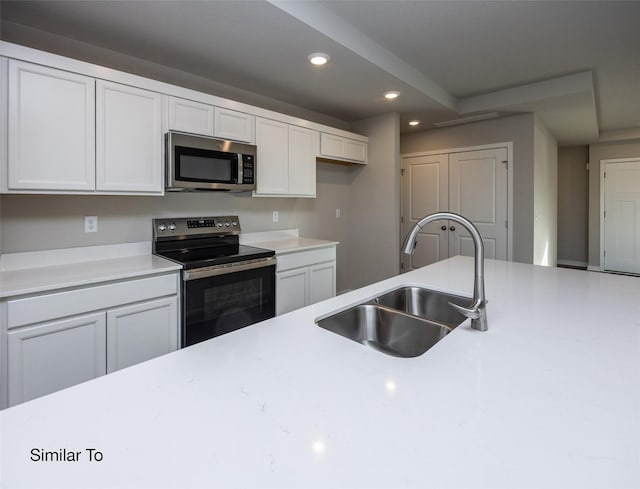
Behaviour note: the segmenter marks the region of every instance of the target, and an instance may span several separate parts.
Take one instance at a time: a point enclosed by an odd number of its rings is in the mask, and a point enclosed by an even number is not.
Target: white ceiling
[[[488,113],[537,112],[562,144],[583,144],[624,133],[640,136],[640,1],[481,1],[336,0],[152,1],[2,0],[0,4],[1,21],[30,27],[141,58],[348,121],[394,111],[400,112],[402,132],[411,130],[406,123],[414,117],[423,121],[417,130],[434,129],[433,123]],[[331,55],[331,62],[321,69],[306,63],[307,55],[320,50]],[[392,103],[383,99],[382,94],[388,90],[399,90],[402,96]]]

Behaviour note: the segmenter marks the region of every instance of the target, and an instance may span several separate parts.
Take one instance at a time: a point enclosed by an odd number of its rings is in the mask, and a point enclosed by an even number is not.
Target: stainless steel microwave
[[[170,191],[201,190],[243,191],[256,190],[256,146],[247,144],[178,132],[171,131],[165,134],[166,154],[166,189]]]

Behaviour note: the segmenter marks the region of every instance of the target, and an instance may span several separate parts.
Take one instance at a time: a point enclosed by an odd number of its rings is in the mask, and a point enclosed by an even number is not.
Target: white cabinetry
[[[175,350],[178,346],[179,325],[177,308],[178,278],[176,273],[167,274],[35,295],[14,298],[6,301],[0,310],[6,311],[8,334],[8,405],[14,405]]]
[[[276,282],[276,316],[335,296],[336,290],[336,255],[335,244],[322,248],[287,253],[277,255]]]
[[[97,190],[111,192],[159,193],[163,192],[162,137],[162,96],[158,93],[124,85],[98,80],[97,86],[96,135]]]
[[[95,186],[95,97],[94,80],[88,77],[38,65],[9,59],[8,90],[8,176],[7,181],[9,190],[47,190],[70,191],[93,190]]]
[[[367,154],[367,143],[351,139],[336,135],[322,132],[321,134],[320,151],[320,157],[332,159],[342,160],[355,163],[366,164]]]
[[[251,143],[255,143],[255,119],[253,115],[233,110],[175,97],[169,97],[169,129],[172,130],[236,141]]]
[[[318,131],[313,130],[268,119],[256,118],[257,170],[257,187],[255,195],[260,196],[274,196],[315,197],[315,160],[318,149]]]
[[[109,373],[176,350],[178,346],[178,338],[176,333],[177,301],[175,296],[154,301],[150,301],[107,311],[107,373]]]
[[[209,136],[214,136],[214,106],[194,101],[173,97],[169,97],[169,129],[172,130],[202,135]]]
[[[19,329],[8,333],[9,406],[54,392],[105,374],[106,370],[105,349],[106,338],[105,333],[105,316],[102,312],[68,319],[42,323],[36,326]]]
[[[254,144],[255,140],[255,120],[254,116],[249,114],[219,107],[215,107],[214,137],[233,140]]]

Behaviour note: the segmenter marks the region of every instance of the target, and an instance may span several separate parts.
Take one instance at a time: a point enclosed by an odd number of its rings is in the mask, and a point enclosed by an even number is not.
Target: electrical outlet
[[[335,215],[336,219],[342,218],[341,217],[341,209],[339,208],[337,208],[335,212]]]
[[[279,212],[277,211],[273,211],[273,214],[272,219],[274,223],[279,222]]]
[[[98,228],[98,217],[96,216],[85,216],[84,219],[84,229],[85,233],[92,233],[97,232]]]

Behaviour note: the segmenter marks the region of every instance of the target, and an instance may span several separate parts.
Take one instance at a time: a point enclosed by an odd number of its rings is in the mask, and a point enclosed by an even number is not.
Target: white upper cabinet
[[[93,190],[95,185],[95,97],[94,80],[85,76],[15,60],[9,60],[8,135],[8,172],[7,185],[9,190],[45,190],[72,191]]]
[[[194,101],[173,97],[169,97],[169,129],[172,130],[208,136],[214,136],[214,106]]]
[[[289,193],[293,195],[311,197],[316,197],[316,157],[318,153],[318,141],[319,135],[318,131],[313,130],[297,126],[289,125]]]
[[[256,168],[256,195],[287,195],[289,187],[288,144],[288,124],[268,119],[256,118],[256,143],[257,147]]]
[[[215,107],[214,137],[233,140],[254,144],[255,140],[255,119],[252,115],[232,110],[219,107]]]
[[[254,195],[265,196],[315,197],[316,191],[316,158],[318,150],[318,131],[267,119],[256,118],[257,172],[257,188]]]
[[[162,110],[162,94],[124,85],[97,80],[96,141],[97,152],[96,161],[96,187],[98,191],[137,193],[163,193]]]
[[[367,143],[360,141],[336,135],[322,132],[321,134],[320,153],[321,157],[346,161],[355,163],[366,164],[367,152]]]
[[[368,139],[362,136],[207,94],[23,47],[0,41],[0,135],[0,158],[0,193],[164,195],[164,132],[171,130],[257,145],[257,187],[253,196],[316,197],[316,158],[366,165]]]

